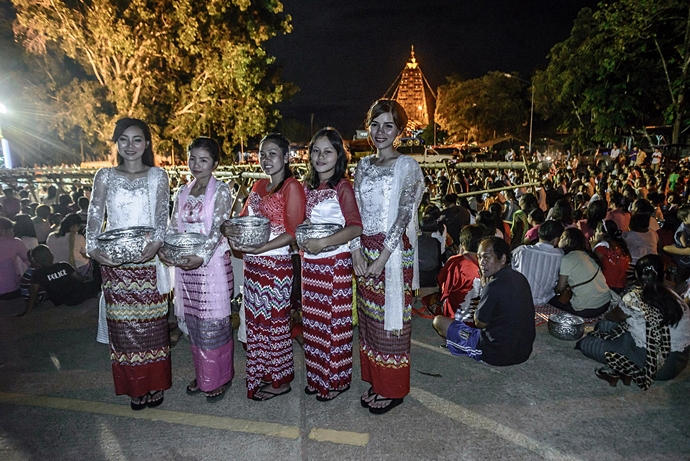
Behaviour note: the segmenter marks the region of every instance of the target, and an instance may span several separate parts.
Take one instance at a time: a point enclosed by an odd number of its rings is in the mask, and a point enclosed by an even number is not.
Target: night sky
[[[313,112],[315,129],[329,124],[339,129],[345,138],[351,138],[355,130],[363,127],[363,119],[370,104],[385,94],[408,60],[412,44],[422,70],[434,90],[446,82],[446,77],[455,74],[468,78],[480,77],[490,71],[516,72],[528,80],[535,69],[544,67],[547,63],[547,54],[552,46],[568,37],[574,20],[582,6],[596,7],[596,0],[478,0],[472,1],[450,0],[365,1],[359,0],[282,0],[286,12],[292,16],[293,33],[271,39],[265,46],[284,69],[283,78],[296,84],[301,89],[291,101],[281,104],[280,109],[285,117],[293,118],[308,127]]]

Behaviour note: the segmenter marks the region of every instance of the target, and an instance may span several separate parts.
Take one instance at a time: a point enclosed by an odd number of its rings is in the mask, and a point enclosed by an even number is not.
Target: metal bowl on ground
[[[323,223],[321,224],[301,224],[296,227],[296,240],[299,248],[305,251],[304,244],[308,239],[319,238],[323,238],[332,235],[342,229],[342,225],[336,224]],[[323,252],[331,251],[338,248],[339,244],[334,246],[328,246],[323,248]]]
[[[183,263],[185,258],[192,255],[197,255],[203,246],[208,240],[208,238],[205,234],[190,232],[188,233],[182,233],[172,234],[165,237],[163,248],[167,257],[176,264]]]
[[[584,326],[585,322],[583,318],[566,313],[557,313],[550,315],[548,322],[548,330],[551,335],[562,340],[578,340],[584,335]]]
[[[109,259],[118,264],[129,263],[138,259],[141,255],[145,246],[152,241],[155,229],[151,227],[137,226],[134,227],[110,230],[101,234],[97,237],[97,247],[107,255]]]
[[[255,248],[259,247],[267,243],[270,237],[270,221],[268,218],[256,216],[241,216],[231,218],[225,222],[228,226],[237,227],[241,230],[239,237],[231,239],[237,246]]]

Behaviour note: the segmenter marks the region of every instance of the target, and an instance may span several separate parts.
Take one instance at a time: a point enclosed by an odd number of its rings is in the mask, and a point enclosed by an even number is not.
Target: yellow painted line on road
[[[313,428],[309,435],[309,439],[322,442],[331,442],[341,444],[345,444],[357,446],[366,446],[369,441],[369,433],[359,433],[326,429],[318,428]]]
[[[104,415],[170,423],[191,426],[278,437],[297,440],[300,436],[300,430],[298,426],[283,425],[274,423],[215,416],[158,409],[150,409],[143,412],[134,412],[127,406],[97,402],[54,397],[7,393],[0,392],[0,403],[4,403]],[[313,428],[308,438],[318,441],[327,441],[335,443],[361,446],[365,446],[369,440],[369,434]]]
[[[462,407],[419,388],[412,387],[410,395],[431,410],[472,428],[492,433],[509,442],[529,450],[547,460],[560,461],[581,461],[581,459],[561,452],[547,444],[543,443],[500,423]]]
[[[437,352],[447,355],[452,356],[452,354],[446,349],[448,348],[442,348],[438,346],[434,346],[412,339],[411,338],[411,343],[414,345],[428,349]]]

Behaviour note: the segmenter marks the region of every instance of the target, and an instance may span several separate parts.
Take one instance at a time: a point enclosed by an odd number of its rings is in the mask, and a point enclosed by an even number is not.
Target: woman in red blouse
[[[233,239],[239,229],[225,225],[222,230],[228,238],[232,248],[244,254],[244,298],[246,330],[246,365],[248,398],[259,401],[264,401],[291,391],[290,384],[294,377],[294,365],[289,320],[293,272],[290,245],[295,242],[295,228],[304,220],[305,204],[304,189],[293,176],[289,167],[290,143],[282,134],[273,133],[264,137],[260,143],[259,158],[262,169],[271,178],[255,181],[241,214],[266,217],[271,220],[271,233],[269,241],[259,248],[239,247]]]
[[[594,253],[600,260],[607,285],[617,293],[621,293],[627,284],[627,272],[631,263],[631,256],[621,232],[613,220],[600,221],[596,227],[595,235],[590,240],[590,245]]]

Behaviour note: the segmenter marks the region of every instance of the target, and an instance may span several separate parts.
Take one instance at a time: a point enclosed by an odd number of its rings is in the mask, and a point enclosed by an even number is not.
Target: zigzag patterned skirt
[[[360,358],[363,380],[371,384],[374,392],[388,398],[402,398],[410,392],[410,366],[412,286],[414,258],[414,252],[406,235],[403,235],[402,263],[404,286],[403,329],[399,337],[384,329],[385,301],[385,268],[378,278],[366,277],[357,277],[357,305],[359,320]],[[362,250],[365,259],[369,264],[378,257],[383,247],[385,237],[383,233],[370,236],[362,234],[360,238]]]
[[[103,293],[105,300],[115,391],[117,395],[125,394],[135,398],[150,392],[171,388],[171,368],[168,324],[167,320],[168,304],[168,295],[162,295],[157,291],[156,263],[151,261],[143,264],[127,264],[117,267],[100,266],[103,279]]]
[[[247,397],[252,398],[259,389],[262,381],[272,381],[274,389],[292,381],[294,377],[294,363],[291,334],[289,324],[290,302],[293,278],[293,267],[290,255],[267,256],[259,256],[244,254],[244,299],[246,330],[246,365]]]
[[[305,258],[302,262],[302,301],[304,348],[308,385],[317,390],[321,396],[327,397],[330,390],[342,388],[349,384],[352,378],[352,339],[353,335],[352,324],[352,260],[349,252],[344,252],[333,256],[319,259]]]

